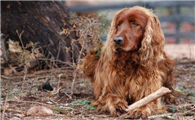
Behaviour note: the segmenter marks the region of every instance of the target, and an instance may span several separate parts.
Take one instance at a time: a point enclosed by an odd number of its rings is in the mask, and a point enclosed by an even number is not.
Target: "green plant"
[[[61,111],[61,107],[60,106],[56,106],[54,109],[58,111]]]
[[[7,91],[8,93],[8,98],[11,99],[13,98],[13,91],[9,90]]]
[[[186,92],[186,89],[182,86],[178,86],[178,89],[182,91],[182,92]]]
[[[169,112],[175,113],[176,112],[177,112],[176,108],[172,107],[168,108]]]
[[[91,110],[95,110],[97,108],[95,107],[90,106],[91,102],[92,101],[84,100],[76,100],[78,101],[74,101],[70,104],[73,105],[81,105],[85,108]]]
[[[195,101],[195,97],[191,97],[193,101],[194,99]]]
[[[187,94],[191,95],[195,95],[195,90],[192,90],[187,92],[189,93]]]
[[[99,45],[96,52],[96,57],[100,57],[101,53],[101,51],[102,45]]]

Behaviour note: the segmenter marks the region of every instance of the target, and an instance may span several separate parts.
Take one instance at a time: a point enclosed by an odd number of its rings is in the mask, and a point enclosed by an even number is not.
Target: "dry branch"
[[[171,92],[171,90],[169,90],[169,89],[165,87],[161,87],[160,89],[155,92],[151,94],[136,102],[129,106],[128,107],[126,110],[127,113],[119,117],[120,118],[125,118],[129,113],[131,111],[135,109],[143,106],[147,104],[160,97],[163,96],[163,95]]]
[[[195,64],[195,60],[187,60],[185,61],[181,61],[177,63],[179,64]]]
[[[163,96],[163,95],[171,92],[172,91],[167,88],[163,87],[160,88],[160,89],[155,92],[140,100],[136,102],[129,106],[128,107],[126,110],[127,112],[132,110],[143,106],[147,104],[160,97]]]

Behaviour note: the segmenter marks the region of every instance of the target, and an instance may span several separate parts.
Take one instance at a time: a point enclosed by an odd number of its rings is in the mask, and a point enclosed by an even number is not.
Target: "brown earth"
[[[71,97],[71,87],[74,77],[75,71],[71,68],[66,67],[62,68],[37,71],[26,74],[22,72],[17,73],[8,75],[1,75],[1,102],[0,100],[1,108],[1,116],[6,120],[20,120],[18,119],[27,120],[51,120],[82,119],[92,119],[96,120],[101,119],[105,119],[109,120],[118,119],[117,117],[112,117],[105,113],[99,113],[94,110],[92,110],[93,108],[89,106],[89,102],[93,100],[93,91],[89,82],[85,80],[83,75],[76,74],[73,94]],[[190,44],[191,49],[189,53],[189,45],[165,45],[165,51],[174,58],[176,58],[175,75],[175,89],[179,91],[181,94],[178,98],[178,105],[171,104],[164,107],[167,108],[168,112],[167,114],[160,115],[155,115],[148,117],[151,119],[163,119],[167,120],[171,119],[176,120],[191,120],[195,119],[195,62],[194,58],[195,46]],[[47,107],[53,110],[54,114],[48,117],[43,117],[27,116],[26,114],[29,109],[34,106],[41,106],[39,105]],[[52,91],[46,91],[41,89],[41,86],[48,80],[50,80],[50,84],[54,90]]]

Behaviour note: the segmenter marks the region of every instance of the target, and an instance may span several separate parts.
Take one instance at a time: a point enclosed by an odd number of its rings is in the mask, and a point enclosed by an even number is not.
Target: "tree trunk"
[[[69,24],[71,19],[69,13],[70,13],[66,6],[64,6],[61,2],[57,1],[2,1],[1,3],[1,32],[10,39],[16,41],[20,41],[19,37],[16,31],[18,31],[18,33],[23,33],[21,37],[22,42],[24,46],[30,42],[37,43],[43,48],[44,53],[45,57],[46,55],[49,59],[52,55],[56,60],[61,60],[67,62],[71,62],[74,58],[75,62],[79,55],[79,51],[82,47],[77,43],[73,46],[76,48],[72,48],[71,43],[72,39],[76,39],[77,38],[76,33],[74,31],[70,33],[71,34],[67,36],[63,35],[59,35],[63,28],[72,28],[73,24]],[[72,50],[66,51],[66,50],[65,48],[69,48]],[[70,51],[73,50],[72,52]]]

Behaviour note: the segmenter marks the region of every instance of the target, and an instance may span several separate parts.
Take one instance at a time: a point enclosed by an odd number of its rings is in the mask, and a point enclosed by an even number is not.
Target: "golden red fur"
[[[123,9],[117,13],[113,19],[106,43],[103,46],[101,50],[101,54],[98,58],[95,51],[93,51],[86,56],[84,63],[84,71],[86,75],[90,80],[92,82],[95,96],[95,100],[92,105],[97,106],[97,109],[101,111],[108,111],[112,115],[120,115],[128,105],[133,103],[154,92],[163,86],[167,87],[172,90],[173,80],[173,71],[174,61],[167,57],[163,50],[165,41],[164,35],[161,29],[160,23],[157,17],[149,10],[145,8],[136,6],[135,7]],[[161,102],[160,98],[142,107],[135,110],[130,113],[132,117],[136,118],[140,117],[144,118],[161,108]],[[167,98],[171,98],[171,95],[167,95]]]

